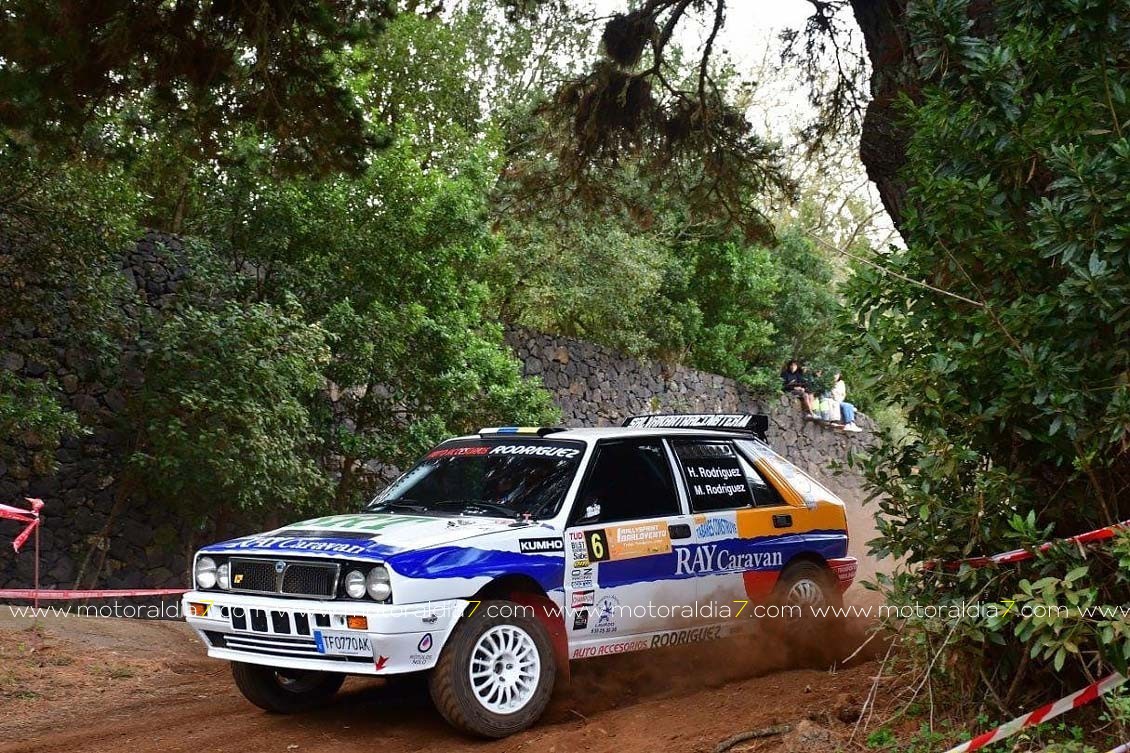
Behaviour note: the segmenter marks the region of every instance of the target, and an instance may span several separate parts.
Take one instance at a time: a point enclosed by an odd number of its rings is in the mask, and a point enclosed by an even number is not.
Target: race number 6
[[[586,547],[588,551],[590,561],[595,562],[604,561],[609,559],[609,554],[606,535],[604,530],[597,529],[586,532]]]

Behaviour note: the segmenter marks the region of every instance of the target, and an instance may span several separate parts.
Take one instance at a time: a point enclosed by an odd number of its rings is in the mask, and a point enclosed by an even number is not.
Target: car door
[[[566,535],[574,555],[565,583],[569,610],[570,641],[576,644],[691,625],[696,591],[693,577],[678,574],[680,551],[694,545],[693,531],[674,477],[669,450],[659,437],[604,441],[597,444],[570,517]]]
[[[779,526],[787,522],[785,504],[775,489],[729,440],[717,438],[671,440],[678,468],[687,487],[695,539],[695,546],[677,562],[678,573],[696,575],[699,603],[704,607],[711,606],[720,614],[726,605],[735,610],[745,602],[763,600],[771,592],[783,563]]]

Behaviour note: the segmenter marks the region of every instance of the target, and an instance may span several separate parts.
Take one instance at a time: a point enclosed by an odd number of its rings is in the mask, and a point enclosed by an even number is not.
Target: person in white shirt
[[[854,423],[855,412],[855,408],[853,404],[845,401],[846,395],[846,385],[842,377],[842,373],[837,372],[834,376],[831,392],[831,398],[839,404],[840,412],[844,425],[844,431],[857,432],[863,431]]]

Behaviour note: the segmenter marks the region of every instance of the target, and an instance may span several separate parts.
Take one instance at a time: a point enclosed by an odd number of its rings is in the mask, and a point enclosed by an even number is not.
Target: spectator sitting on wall
[[[783,392],[797,395],[801,400],[806,412],[809,417],[815,417],[813,398],[808,389],[808,380],[804,370],[796,359],[789,361],[781,371],[782,387]]]
[[[840,412],[844,425],[844,431],[857,432],[863,431],[854,423],[855,412],[855,408],[853,404],[845,401],[846,395],[846,385],[839,371],[834,376],[831,394],[832,399],[839,403]]]

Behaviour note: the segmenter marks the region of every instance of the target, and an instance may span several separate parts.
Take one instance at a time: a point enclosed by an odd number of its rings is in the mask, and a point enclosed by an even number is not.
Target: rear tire
[[[466,733],[489,738],[502,738],[528,728],[542,715],[552,695],[556,674],[556,663],[551,639],[547,630],[529,608],[509,601],[483,601],[473,614],[458,623],[449,638],[430,677],[429,685],[432,699],[438,711],[452,726]]]
[[[335,673],[271,667],[232,661],[232,672],[235,683],[247,700],[268,712],[286,714],[302,712],[325,704],[334,696],[344,681],[344,675]]]
[[[829,569],[810,561],[802,561],[788,565],[782,573],[774,590],[774,601],[781,606],[796,606],[802,610],[802,614],[792,619],[809,622],[819,619],[811,610],[828,606],[838,608],[842,606],[842,595],[837,587],[834,575]]]

